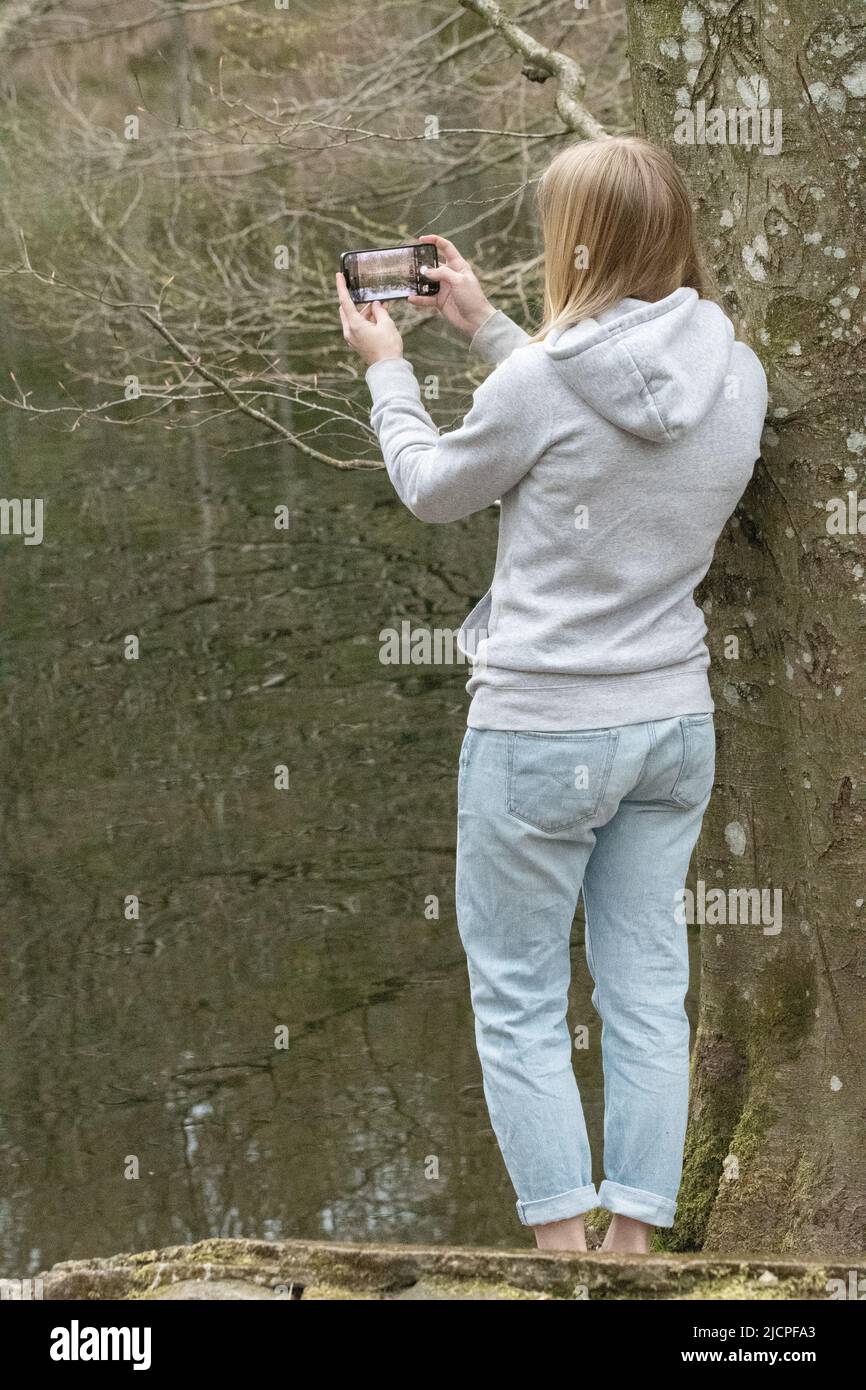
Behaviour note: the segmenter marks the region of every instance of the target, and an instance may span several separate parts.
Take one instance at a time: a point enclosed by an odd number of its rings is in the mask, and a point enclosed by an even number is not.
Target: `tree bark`
[[[627,0],[637,131],[673,151],[689,182],[726,307],[767,368],[771,397],[762,458],[699,596],[707,614],[718,718],[718,782],[697,855],[697,875],[710,888],[782,889],[782,931],[722,921],[703,926],[700,1018],[693,1063],[691,1119],[674,1249],[851,1254],[866,1249],[866,1082],[864,781],[864,539],[855,526],[835,534],[828,505],[858,489],[866,499],[862,329],[863,169],[866,33],[860,0],[766,5],[750,0],[698,5]],[[764,106],[781,111],[782,148],[775,154],[741,144],[677,143],[678,108]]]

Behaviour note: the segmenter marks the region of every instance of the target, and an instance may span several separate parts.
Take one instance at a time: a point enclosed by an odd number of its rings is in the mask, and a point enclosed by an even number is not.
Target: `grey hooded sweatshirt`
[[[450,522],[501,501],[498,549],[492,585],[462,625],[458,646],[473,659],[468,724],[477,728],[553,731],[606,727],[714,710],[707,675],[706,625],[692,593],[710,565],[718,537],[752,474],[767,406],[766,376],[756,354],[735,338],[733,325],[719,306],[686,287],[655,303],[627,298],[599,316],[530,344],[525,332],[498,310],[477,331],[470,347],[497,367],[474,394],[473,405],[460,428],[441,436],[422,404],[412,366],[403,359],[375,363],[365,374],[373,399],[371,417],[392,483],[404,504],[422,521]]]

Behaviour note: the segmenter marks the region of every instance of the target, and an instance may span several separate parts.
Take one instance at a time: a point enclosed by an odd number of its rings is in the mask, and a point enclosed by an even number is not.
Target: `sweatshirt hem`
[[[610,727],[713,712],[715,708],[705,668],[695,671],[653,672],[615,676],[587,676],[567,684],[535,683],[531,686],[500,686],[483,683],[473,694],[467,718],[468,727],[479,729],[518,730],[550,732]]]

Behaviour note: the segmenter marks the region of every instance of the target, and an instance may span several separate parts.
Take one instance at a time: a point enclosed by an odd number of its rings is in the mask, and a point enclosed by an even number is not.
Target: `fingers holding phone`
[[[383,300],[406,298],[413,307],[424,310],[437,309],[450,324],[470,338],[495,311],[483,292],[473,270],[451,241],[437,234],[426,234],[410,245],[344,252],[341,257],[341,272],[338,278],[344,336],[363,355],[362,340],[371,346],[375,340],[360,332],[366,323],[371,330],[380,330],[381,342],[388,337],[381,314],[373,314],[373,322],[359,306],[381,305]],[[402,355],[402,341],[392,324],[393,335],[400,343],[400,352],[388,352],[389,357]]]
[[[402,358],[403,353],[402,338],[387,309],[378,301],[367,303],[360,311],[349,294],[343,274],[338,272],[336,279],[340,315],[344,339],[363,359],[369,366],[379,361]]]
[[[471,269],[468,262],[462,257],[454,243],[438,234],[425,234],[418,237],[419,242],[434,244],[438,254],[439,263],[444,264],[454,270],[461,271]]]
[[[434,300],[418,296],[409,296],[409,303],[418,308],[426,309],[435,308],[459,331],[471,337],[495,311],[493,305],[488,301],[472,268],[449,239],[433,234],[419,237],[419,241],[435,244],[439,257],[438,267],[421,268],[424,278],[438,284],[439,290]]]

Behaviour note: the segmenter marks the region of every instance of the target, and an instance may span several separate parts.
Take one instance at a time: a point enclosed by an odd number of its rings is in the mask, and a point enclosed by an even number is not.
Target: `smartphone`
[[[352,251],[341,253],[340,264],[350,296],[355,303],[365,303],[418,295],[437,295],[439,283],[429,281],[421,272],[421,267],[435,267],[439,264],[436,246],[432,243],[422,243],[389,248]]]

